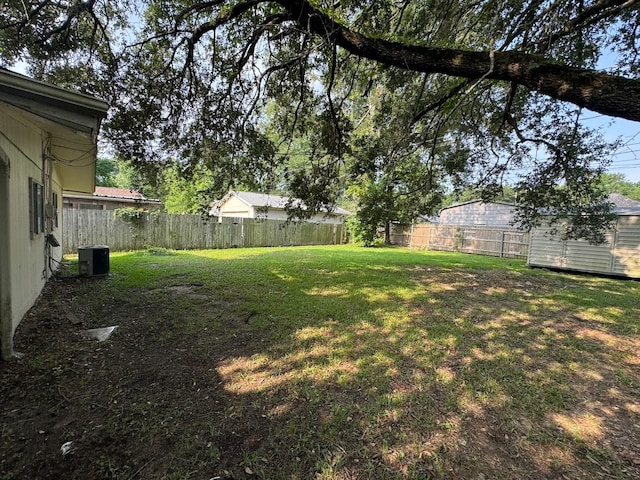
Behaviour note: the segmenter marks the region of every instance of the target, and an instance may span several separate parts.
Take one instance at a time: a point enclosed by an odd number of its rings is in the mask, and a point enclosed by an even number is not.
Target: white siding
[[[220,215],[227,217],[249,218],[253,218],[253,213],[250,207],[244,202],[234,196],[230,196],[220,207]]]
[[[230,196],[220,207],[220,215],[224,217],[249,218],[257,218],[273,220],[288,220],[288,215],[285,209],[278,208],[270,208],[266,209],[263,207],[249,206],[243,201],[234,196]],[[317,223],[325,223],[340,224],[344,222],[341,217],[334,215],[326,215],[321,213],[313,216],[309,219],[305,219],[305,221]]]
[[[626,216],[619,218],[617,227],[615,248],[613,250],[613,262],[612,269],[613,273],[640,278],[640,216]]]
[[[528,261],[529,266],[547,267],[596,273],[622,275],[634,278],[640,278],[640,216],[619,216],[614,229],[607,235],[605,244],[599,245],[592,245],[582,240],[571,240],[563,241],[557,236],[550,236],[545,228],[534,229],[531,234]]]
[[[551,236],[545,229],[536,229],[531,232],[528,259],[528,264],[532,266],[544,266],[556,268],[562,268],[565,266],[564,257],[564,248],[565,244],[560,239],[558,235]]]
[[[612,256],[611,253],[612,242],[610,238],[605,244],[599,245],[592,245],[588,242],[584,240],[570,240],[566,241],[565,252],[565,268],[569,268],[581,271],[594,272],[610,272]]]
[[[37,298],[45,282],[45,239],[43,233],[32,239],[30,231],[29,192],[29,178],[34,178],[43,184],[42,169],[42,132],[37,129],[10,115],[0,104],[0,145],[9,158],[10,164],[9,192],[11,204],[9,222],[11,263],[10,267],[12,318],[13,331]]]

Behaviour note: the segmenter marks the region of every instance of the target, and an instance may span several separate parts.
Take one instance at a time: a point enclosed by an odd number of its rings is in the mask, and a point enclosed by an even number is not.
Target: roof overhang
[[[97,138],[101,121],[107,114],[108,107],[107,103],[94,97],[53,86],[0,68],[0,101],[18,110],[26,119],[51,135],[50,153],[60,176],[63,190],[87,193],[93,193],[95,185],[95,167],[97,151]]]

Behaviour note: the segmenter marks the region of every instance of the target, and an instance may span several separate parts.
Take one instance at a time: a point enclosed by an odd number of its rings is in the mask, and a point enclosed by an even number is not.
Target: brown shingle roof
[[[96,186],[94,196],[102,197],[119,198],[139,200],[143,200],[146,198],[139,192],[131,189],[123,188],[106,187]]]

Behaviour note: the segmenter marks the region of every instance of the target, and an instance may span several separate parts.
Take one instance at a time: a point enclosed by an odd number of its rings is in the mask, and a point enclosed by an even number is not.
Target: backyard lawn
[[[47,287],[41,299],[19,327],[14,341],[23,358],[0,366],[0,479],[334,479],[640,479],[640,282],[528,269],[522,261],[449,253],[341,246],[172,252],[158,249],[111,255],[111,276],[101,279],[78,279],[75,258]],[[82,339],[79,330],[119,324],[111,338],[103,343]]]

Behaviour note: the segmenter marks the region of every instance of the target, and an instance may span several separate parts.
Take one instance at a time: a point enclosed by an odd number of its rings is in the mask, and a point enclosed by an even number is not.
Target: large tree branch
[[[607,74],[593,70],[569,67],[542,56],[515,51],[493,52],[493,69],[489,51],[483,52],[412,45],[367,37],[337,22],[321,11],[312,6],[308,0],[274,0],[290,13],[292,19],[311,33],[326,38],[355,55],[407,70],[429,73],[437,73],[473,79],[482,78],[512,82],[555,99],[572,103],[596,112],[640,122],[640,80]]]

